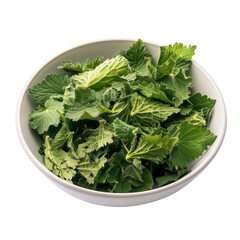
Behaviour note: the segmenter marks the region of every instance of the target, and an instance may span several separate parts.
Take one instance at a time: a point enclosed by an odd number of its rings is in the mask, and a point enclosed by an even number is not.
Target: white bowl
[[[38,151],[40,145],[40,141],[36,134],[30,127],[28,123],[28,116],[31,110],[36,106],[33,100],[26,90],[38,82],[42,81],[47,74],[61,72],[61,70],[57,70],[57,66],[66,60],[79,61],[83,61],[88,58],[91,59],[102,56],[106,59],[114,56],[122,49],[127,49],[135,41],[123,40],[109,40],[107,41],[102,41],[85,44],[69,50],[57,56],[45,64],[34,76],[28,83],[21,94],[17,111],[17,129],[20,141],[26,153],[39,170],[61,189],[79,199],[96,204],[111,206],[126,206],[142,204],[158,200],[171,195],[185,186],[190,182],[207,166],[217,153],[223,141],[226,129],[227,121],[225,105],[221,94],[216,84],[206,71],[193,60],[190,71],[190,75],[193,79],[193,92],[199,92],[217,100],[209,128],[217,137],[214,143],[203,156],[196,160],[191,165],[191,171],[179,180],[175,182],[162,187],[147,191],[134,193],[109,193],[96,191],[87,189],[71,184],[55,175],[45,167],[43,160]],[[151,43],[146,43],[148,49],[156,63],[159,55],[159,46]]]

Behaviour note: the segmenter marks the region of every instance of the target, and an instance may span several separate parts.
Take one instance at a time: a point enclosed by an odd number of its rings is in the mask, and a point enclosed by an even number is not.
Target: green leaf
[[[187,169],[183,169],[176,172],[170,172],[162,176],[158,177],[155,179],[158,185],[158,186],[162,186],[168,183],[177,181],[179,179],[183,176],[187,174],[190,171]]]
[[[168,98],[165,87],[162,86],[158,83],[149,83],[145,81],[133,81],[130,86],[133,90],[138,91],[143,95],[148,98],[151,98],[160,100],[166,103],[173,104],[173,102]]]
[[[66,113],[66,117],[73,120],[73,121],[77,121],[82,119],[97,120],[100,115],[104,113],[112,113],[112,111],[106,108],[104,105],[103,99],[102,92],[97,92],[93,90],[89,89],[83,89],[79,88],[81,89],[76,89],[75,94],[75,100],[73,105]]]
[[[158,163],[164,159],[172,150],[177,141],[177,138],[167,136],[157,135],[154,136],[150,135],[145,135],[140,138],[139,143],[135,146],[132,145],[132,147],[126,156],[126,160],[128,161],[132,159],[147,159],[156,163]]]
[[[47,75],[43,81],[34,85],[33,87],[28,89],[29,92],[36,102],[43,104],[49,99],[54,97],[55,98],[62,98],[64,94],[65,90],[66,87],[70,84],[71,80],[68,76],[68,75],[62,73],[60,74],[51,74]]]
[[[157,67],[157,77],[158,81],[161,81],[161,84],[165,85],[167,89],[173,90],[173,95],[171,100],[173,100],[176,107],[180,105],[184,100],[189,98],[190,93],[189,88],[191,84],[191,78],[186,76],[185,73],[189,68],[191,63],[191,59],[194,54],[194,50],[196,49],[196,46],[191,46],[187,47],[180,43],[175,43],[174,45],[164,46],[160,47],[160,55]]]
[[[77,175],[73,178],[73,183],[81,187],[93,190],[96,190],[97,186],[97,182],[92,183],[94,184],[89,184],[86,180],[86,178],[79,174]]]
[[[128,179],[130,179],[143,182],[142,175],[142,171],[143,173],[142,169],[138,168],[135,166],[131,164],[132,165],[130,165],[124,169],[123,174],[122,172],[122,177]]]
[[[191,102],[193,109],[194,109],[199,112],[203,112],[205,118],[206,117],[210,114],[210,113],[214,106],[215,106],[216,100],[209,98],[205,95],[203,97],[200,93],[196,93],[198,94],[195,94],[189,98],[189,102]]]
[[[173,94],[172,99],[171,99],[174,103],[175,107],[178,107],[181,103],[182,105],[183,100],[188,99],[190,93],[189,88],[191,85],[192,80],[191,78],[186,76],[183,70],[175,74],[168,75],[162,78],[161,79],[161,84],[166,86],[166,88],[172,90]]]
[[[114,130],[117,136],[126,144],[132,142],[132,141],[134,137],[137,133],[141,133],[141,129],[139,128],[137,128],[124,122],[117,118],[116,118],[113,123]]]
[[[106,113],[110,113],[112,112],[101,104],[97,103],[90,103],[83,105],[77,103],[67,111],[66,116],[68,118],[73,120],[74,121],[83,120],[81,119],[97,120],[101,120],[98,118],[101,114]]]
[[[75,87],[71,82],[65,89],[65,91],[63,95],[63,103],[67,105],[72,106],[75,98]]]
[[[62,126],[58,133],[57,133],[55,137],[52,141],[51,147],[56,149],[58,148],[62,148],[68,140],[73,134],[73,132],[68,132],[66,129],[65,124],[62,124]]]
[[[113,143],[114,130],[113,129],[112,125],[108,124],[104,124],[105,122],[103,121],[102,123],[100,120],[100,124],[98,128],[94,130],[89,130],[89,137],[88,137],[86,142],[82,143],[80,146],[84,148],[85,148],[86,153],[88,153],[99,150],[101,148],[109,144]]]
[[[191,113],[185,116],[176,116],[175,118],[171,119],[170,124],[179,124],[179,123],[187,121],[188,122],[194,125],[205,126],[206,126],[206,121],[202,112],[201,112],[191,111],[193,112],[189,112]],[[168,123],[167,125],[169,125]]]
[[[131,191],[131,183],[130,185],[129,181],[124,181],[126,182],[120,182],[115,184],[113,190],[114,192],[119,193],[127,193]]]
[[[120,180],[122,172],[122,163],[125,158],[123,151],[119,151],[121,152],[116,152],[112,155],[111,160],[112,163],[107,171],[106,176],[107,174],[107,179],[109,183],[118,183]]]
[[[193,161],[198,157],[203,154],[204,149],[206,151],[208,146],[212,145],[216,138],[216,136],[208,130],[199,126],[193,125],[187,122],[184,122],[180,124],[178,134],[178,140],[177,144],[173,149],[170,155],[170,159],[169,160],[176,165],[182,168],[184,167],[189,163]]]
[[[83,162],[78,164],[77,168],[78,172],[80,172],[86,179],[89,184],[94,184],[94,178],[98,173],[98,172],[104,165],[107,161],[107,159],[104,154],[98,162]]]
[[[162,46],[160,48],[160,57],[158,63],[159,64],[165,63],[170,57],[172,57],[176,59],[181,58],[185,59],[186,60],[191,60],[193,55],[195,54],[196,45],[189,45],[189,47],[186,46],[181,43],[175,43],[174,45]]]
[[[104,183],[102,184],[106,183],[107,179],[107,172],[109,168],[109,164],[107,164],[107,161],[104,166],[103,168],[102,166],[101,170],[100,168],[95,178],[95,180],[99,183]]]
[[[93,70],[94,69],[103,62],[103,58],[102,57],[100,58],[96,58],[92,61],[90,61],[89,59],[85,60],[83,63],[68,61],[64,61],[60,66],[59,64],[58,69],[63,69],[67,71],[73,72],[77,72],[81,73],[87,71]]]
[[[45,142],[45,163],[46,167],[50,170],[56,175],[63,179],[67,180],[68,182],[72,182],[72,178],[76,175],[76,170],[75,172],[76,167],[79,163],[79,160],[74,159],[69,156],[69,154],[61,149],[52,149],[52,148],[49,141],[49,137],[47,135]]]
[[[57,112],[57,110],[60,112],[64,112],[63,103],[53,99],[50,99],[45,102],[44,107],[37,107],[30,113],[29,118],[29,122],[32,128],[37,130],[39,134],[41,134],[47,131],[51,125],[57,126],[60,122],[60,116]]]
[[[194,53],[196,47],[195,45],[187,47],[181,43],[175,43],[174,45],[162,46],[160,48],[160,56],[158,61],[157,72],[158,70],[157,77],[160,78],[165,75],[169,75],[169,69],[171,69],[171,73],[176,73],[181,69],[185,70],[184,71],[188,70],[191,63],[192,56],[196,53]],[[164,72],[163,68],[164,69],[166,70]],[[158,73],[160,72],[161,74]]]
[[[184,100],[182,104],[179,106],[178,107],[180,110],[180,114],[184,116],[190,114],[190,113],[193,109],[193,107],[190,101],[189,100],[189,99],[185,100]]]
[[[123,121],[127,123],[131,122],[130,121],[130,119],[131,105],[129,99],[121,100],[115,103],[112,109],[112,115],[109,115],[110,119],[114,119],[118,118]]]
[[[130,114],[133,121],[135,121],[141,123],[145,125],[151,126],[155,124],[157,124],[161,121],[165,121],[168,117],[174,113],[178,113],[180,109],[169,106],[171,105],[166,104],[146,98],[141,96],[136,93],[134,93],[131,99],[132,109]]]
[[[147,168],[143,167],[142,172],[142,176],[143,182],[137,186],[136,187],[136,182],[134,187],[133,185],[132,188],[132,192],[135,192],[146,191],[150,189],[152,189],[152,187],[154,183],[151,173],[149,172]]]
[[[102,88],[107,86],[111,86],[112,81],[126,81],[133,80],[135,79],[135,75],[130,73],[130,71],[128,65],[128,61],[125,57],[121,56],[117,56],[117,57],[110,59],[105,60],[103,63],[98,66],[93,70],[81,73],[77,75],[73,75],[72,77],[77,86],[82,88],[86,88],[90,87],[96,89]]]
[[[117,89],[113,86],[110,87],[105,89],[103,93],[103,95],[105,99],[106,100],[110,102],[113,102],[117,100],[119,96],[119,93]]]
[[[151,56],[148,52],[145,44],[140,39],[132,45],[127,51],[122,50],[120,53],[123,56],[129,61],[129,64],[132,70],[136,71],[136,75],[140,77],[152,77],[152,75],[151,70],[153,66],[151,63]],[[149,68],[150,65],[150,70]]]

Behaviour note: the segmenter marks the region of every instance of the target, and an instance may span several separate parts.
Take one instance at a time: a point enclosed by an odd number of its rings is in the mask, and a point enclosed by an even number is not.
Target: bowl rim
[[[221,130],[216,139],[214,143],[209,149],[207,153],[203,157],[204,161],[199,164],[192,170],[187,174],[178,180],[172,183],[159,187],[149,190],[139,192],[121,193],[103,192],[89,189],[75,185],[64,180],[60,178],[46,168],[46,166],[39,162],[35,156],[34,156],[26,143],[24,139],[20,122],[20,115],[22,103],[23,98],[31,82],[36,75],[47,65],[58,57],[80,47],[107,42],[128,42],[132,43],[138,40],[134,39],[108,39],[104,40],[93,41],[81,44],[66,50],[57,54],[45,62],[38,70],[34,72],[23,88],[19,97],[17,105],[16,114],[16,124],[17,134],[20,142],[25,152],[36,167],[44,174],[49,178],[55,182],[65,187],[75,191],[79,191],[89,195],[93,195],[97,196],[119,198],[126,198],[139,196],[139,197],[151,194],[154,194],[175,188],[186,182],[190,181],[202,171],[212,160],[217,153],[220,148],[223,141],[226,133],[227,123],[227,117],[226,106],[223,98],[218,86],[213,79],[204,68],[197,63],[196,61],[192,60],[192,64],[202,72],[207,77],[214,88],[218,97],[221,108],[223,114],[221,123],[222,123]],[[155,47],[160,47],[160,44],[146,41],[144,41],[145,44],[154,46]]]

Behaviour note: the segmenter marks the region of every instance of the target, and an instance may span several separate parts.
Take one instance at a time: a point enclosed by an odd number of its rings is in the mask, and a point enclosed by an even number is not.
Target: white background
[[[156,1],[150,0],[92,1],[49,1],[9,1],[0,2],[0,79],[0,102],[1,106],[0,129],[1,162],[0,169],[0,239],[58,239],[105,239],[198,239],[240,239],[240,202],[239,191],[240,187],[239,130],[239,95],[240,44],[239,29],[240,19],[238,1],[231,0],[225,1],[185,1]],[[134,207],[114,208],[95,205],[78,200],[60,190],[47,179],[30,161],[23,150],[17,137],[15,125],[16,104],[22,88],[39,67],[59,53],[75,46],[91,41],[117,38],[136,39],[163,44],[181,42],[198,46],[194,59],[204,67],[215,80],[221,91],[226,103],[228,114],[228,128],[224,143],[217,155],[204,172],[186,187],[173,195],[157,202]]]

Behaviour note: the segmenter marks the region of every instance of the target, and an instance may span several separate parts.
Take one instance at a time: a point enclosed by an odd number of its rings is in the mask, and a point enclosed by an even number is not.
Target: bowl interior
[[[35,132],[29,127],[28,120],[29,113],[36,105],[30,95],[28,94],[27,89],[38,82],[42,81],[47,74],[52,73],[58,73],[63,72],[56,67],[66,60],[79,61],[83,61],[87,59],[91,59],[98,57],[110,58],[116,55],[122,49],[127,49],[134,42],[132,41],[114,40],[116,41],[105,41],[92,43],[77,47],[63,53],[54,58],[41,68],[34,76],[26,87],[20,101],[18,121],[20,121],[20,133],[25,141],[26,145],[37,161],[44,165],[43,160],[38,151],[40,141]],[[218,138],[211,147],[212,149],[216,145],[220,145],[219,141],[222,140],[225,130],[226,119],[224,103],[220,93],[216,85],[209,75],[195,62],[193,61],[190,71],[190,75],[193,79],[193,92],[200,92],[201,94],[205,94],[212,98],[217,100],[209,127],[210,130],[219,137],[221,136],[218,142]],[[150,53],[152,54],[154,62],[157,62],[160,53],[159,46],[153,44],[147,43],[147,47]],[[191,166],[192,170],[195,168],[204,161],[203,157],[196,160]]]

